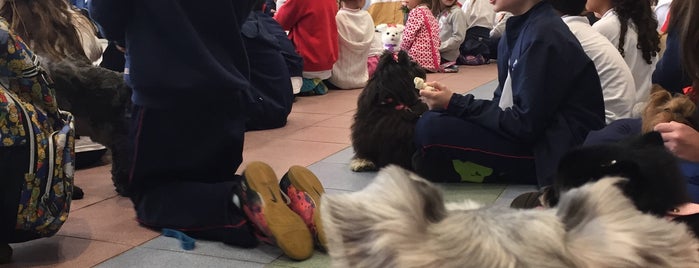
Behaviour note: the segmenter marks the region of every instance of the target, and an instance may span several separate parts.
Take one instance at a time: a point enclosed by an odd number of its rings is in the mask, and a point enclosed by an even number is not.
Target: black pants
[[[244,119],[239,102],[238,103],[214,104],[203,107],[181,107],[170,109],[153,109],[135,106],[133,113],[132,135],[133,164],[129,181],[129,191],[137,213],[137,219],[143,225],[154,228],[172,228],[180,230],[196,238],[218,241],[244,247],[251,247],[257,245],[257,240],[252,233],[243,212],[232,201],[232,193],[239,185],[240,177],[234,174],[242,161],[242,155],[244,131]]]

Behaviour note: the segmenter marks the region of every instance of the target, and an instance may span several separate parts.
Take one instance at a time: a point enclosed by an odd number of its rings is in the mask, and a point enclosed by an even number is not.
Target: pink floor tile
[[[148,229],[139,225],[136,220],[133,205],[130,199],[122,197],[113,197],[71,213],[66,223],[59,232],[60,235],[110,242],[134,246],[139,245],[159,235],[159,233]]]
[[[65,267],[69,268],[80,267],[91,267],[120,254],[132,248],[131,246],[127,245],[57,235],[53,237],[22,243],[12,245],[14,251],[12,263],[1,267]]]
[[[74,212],[84,207],[89,206],[106,199],[114,197],[117,195],[112,181],[110,172],[111,168],[111,165],[105,165],[101,166],[93,167],[85,169],[77,170],[75,174],[75,185],[81,187],[85,193],[83,200],[74,200],[71,204],[71,211]]]
[[[321,142],[336,143],[348,145],[350,144],[350,132],[349,127],[342,128],[334,127],[319,127],[314,126],[300,130],[293,134],[286,137],[289,139],[307,141],[316,141]]]
[[[353,118],[354,112],[352,112],[352,115],[339,115],[315,124],[314,126],[323,127],[348,128],[346,127],[350,126],[353,122]]]

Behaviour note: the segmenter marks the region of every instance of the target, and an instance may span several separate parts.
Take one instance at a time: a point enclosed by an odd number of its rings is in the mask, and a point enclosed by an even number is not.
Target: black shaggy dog
[[[128,153],[127,139],[129,129],[128,125],[127,110],[130,105],[131,90],[124,81],[121,73],[116,72],[93,65],[89,62],[73,58],[69,58],[58,61],[51,61],[47,59],[42,59],[43,66],[53,81],[59,107],[64,110],[70,111],[76,118],[76,134],[88,136],[94,141],[106,146],[111,152],[112,168],[112,179],[118,193],[122,195],[127,195],[125,187],[128,179],[128,172],[130,164],[130,153]]]
[[[652,214],[661,217],[665,217],[676,208],[686,203],[690,202],[685,179],[680,170],[676,158],[664,147],[662,138],[658,132],[650,132],[645,135],[618,143],[587,146],[572,150],[561,159],[557,175],[552,189],[544,192],[543,200],[546,206],[553,207],[557,204],[561,193],[580,186],[591,181],[595,181],[608,176],[627,177],[628,181],[619,186],[625,195],[629,197],[640,211]],[[695,233],[699,235],[699,215],[676,217],[675,220],[687,223]]]
[[[416,149],[413,143],[414,127],[417,120],[428,108],[419,98],[418,92],[413,82],[415,77],[426,78],[426,72],[416,63],[412,61],[406,52],[402,51],[395,54],[386,50],[380,59],[375,72],[358,98],[357,109],[351,129],[351,135],[352,143],[355,153],[350,165],[353,171],[363,171],[376,170],[389,164],[395,164],[411,170],[411,158]]]

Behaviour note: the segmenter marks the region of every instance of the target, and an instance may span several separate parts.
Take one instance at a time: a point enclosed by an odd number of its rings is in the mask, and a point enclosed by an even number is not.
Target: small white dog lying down
[[[623,183],[623,178],[607,178],[569,191],[561,197],[558,207],[551,209],[520,210],[505,208],[486,208],[472,202],[467,202],[445,206],[441,191],[431,183],[410,172],[395,166],[390,166],[381,170],[373,183],[362,190],[354,193],[323,195],[321,209],[328,250],[335,267],[418,267],[422,268],[473,267],[483,268],[500,267],[699,267],[699,244],[686,226],[639,212],[614,184]]]

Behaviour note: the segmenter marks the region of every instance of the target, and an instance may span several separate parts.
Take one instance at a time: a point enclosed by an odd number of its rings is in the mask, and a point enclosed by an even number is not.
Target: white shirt
[[[494,7],[486,0],[466,0],[463,4],[462,9],[466,16],[467,29],[477,26],[483,27],[488,29],[492,29],[494,25],[495,16]]]
[[[365,86],[368,79],[368,73],[367,60],[375,35],[374,23],[370,14],[366,11],[341,8],[336,15],[339,44],[339,53],[338,60],[333,64],[332,75],[329,79],[331,83],[341,88],[346,89],[360,88]]]
[[[624,52],[624,59],[631,72],[634,77],[634,83],[636,86],[635,103],[633,113],[633,117],[640,117],[646,103],[648,101],[652,84],[651,77],[658,59],[653,57],[650,65],[643,58],[641,50],[637,48],[638,40],[638,36],[636,27],[630,19],[628,25],[628,30],[625,37]],[[596,22],[592,27],[608,39],[613,44],[615,48],[618,48],[620,36],[620,21],[613,9],[606,12],[599,21]]]
[[[614,45],[605,37],[591,27],[587,18],[580,16],[563,16],[563,20],[581,44],[583,49],[588,56],[594,63],[600,79],[604,99],[606,124],[608,124],[618,119],[627,118],[632,118],[632,111],[635,101],[635,87],[633,75],[618,51]]]

